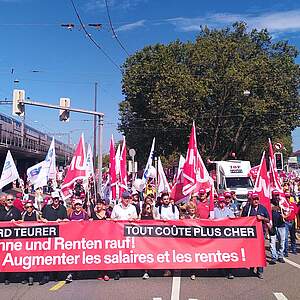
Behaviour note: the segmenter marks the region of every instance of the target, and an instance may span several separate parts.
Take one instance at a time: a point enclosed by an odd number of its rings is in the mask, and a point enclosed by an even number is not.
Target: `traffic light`
[[[282,153],[277,152],[277,153],[274,154],[275,158],[275,161],[277,170],[283,170],[283,157]]]
[[[13,115],[24,116],[25,112],[25,107],[24,103],[25,97],[25,92],[24,90],[20,90],[14,89],[13,92],[13,102],[12,113]]]
[[[70,113],[68,109],[60,109],[59,116],[59,120],[65,122],[69,122],[69,115]],[[70,98],[60,98],[60,106],[62,107],[69,108],[70,106]]]

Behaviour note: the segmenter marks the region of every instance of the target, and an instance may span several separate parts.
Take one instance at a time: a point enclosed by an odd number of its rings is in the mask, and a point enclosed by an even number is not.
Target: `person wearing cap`
[[[285,262],[283,258],[284,254],[284,250],[285,236],[286,235],[285,228],[285,223],[279,205],[279,191],[278,193],[274,190],[272,193],[271,205],[272,213],[272,226],[269,230],[270,238],[270,247],[272,261],[271,259],[270,264],[274,265],[275,263],[276,265],[277,260],[282,263],[284,263]],[[278,240],[279,247],[278,252],[276,248],[276,243]]]
[[[226,201],[224,196],[223,195],[219,195],[218,198],[218,206],[214,208],[214,219],[233,218],[235,218],[235,216],[232,210],[227,206],[226,205]],[[234,277],[234,275],[232,273],[232,269],[230,268],[228,269],[224,269],[225,272],[228,279],[233,279]]]
[[[81,199],[75,199],[72,204],[74,208],[74,209],[69,216],[69,220],[72,221],[79,221],[88,220],[88,216],[87,212],[83,209],[83,203]]]
[[[270,219],[269,214],[267,210],[264,206],[259,203],[259,194],[253,191],[252,196],[250,201],[251,202],[246,204],[242,211],[241,217],[242,216],[243,217],[256,216],[257,220],[263,224],[266,224],[270,222]],[[257,266],[257,272],[256,274],[259,279],[263,279],[263,267],[259,266],[258,268]],[[254,267],[250,267],[250,271],[254,276]]]
[[[103,200],[100,198],[101,199],[97,199],[96,205],[95,207],[91,206],[91,219],[94,220],[104,220],[109,219],[109,216],[107,212],[105,200]]]
[[[42,211],[42,220],[43,222],[54,221],[69,221],[67,217],[67,211],[65,207],[65,206],[60,203],[60,196],[58,191],[55,191],[51,193],[52,202],[51,205],[45,205]],[[49,282],[50,278],[49,274],[50,273],[47,272],[43,273],[42,278],[38,284],[43,285]]]
[[[233,213],[236,217],[237,216],[239,215],[239,211],[236,204],[233,201],[231,192],[228,192],[228,191],[224,193],[225,203],[226,207],[230,209],[230,211],[231,209]]]
[[[214,217],[215,219],[228,218],[234,218],[235,216],[233,212],[226,204],[226,199],[223,195],[219,195],[218,200],[218,206],[214,208]]]
[[[88,216],[87,212],[83,209],[82,204],[83,206],[82,200],[77,198],[77,199],[74,200],[72,204],[74,208],[74,209],[69,216],[69,220],[72,221],[81,221],[88,220]],[[65,283],[68,284],[72,282],[73,280],[73,275],[72,273],[68,273],[67,277],[66,275]]]
[[[51,193],[52,203],[51,205],[46,205],[43,209],[42,213],[42,217],[44,221],[68,221],[67,212],[65,206],[60,203],[60,196],[58,191],[55,191]]]
[[[199,218],[202,219],[208,219],[210,215],[209,204],[207,198],[207,194],[205,190],[204,189],[200,189],[199,192],[199,200],[197,204],[197,213]]]
[[[130,205],[131,196],[129,192],[125,191],[122,194],[120,203],[114,206],[111,216],[111,219],[116,220],[134,220],[138,218],[137,212],[135,206],[131,204]]]
[[[295,220],[299,209],[295,202],[291,202],[291,196],[289,192],[286,192],[285,195],[286,199],[289,203],[289,209],[288,213],[285,217],[284,215],[285,225],[285,237],[284,256],[288,258],[289,244],[289,235],[290,237],[290,252],[296,255],[297,255],[296,236],[296,229]]]

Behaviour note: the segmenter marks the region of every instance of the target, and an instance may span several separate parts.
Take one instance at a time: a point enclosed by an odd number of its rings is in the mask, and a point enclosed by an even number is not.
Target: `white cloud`
[[[116,32],[127,31],[133,30],[140,27],[144,26],[145,20],[139,20],[139,21],[132,23],[126,24],[119,27],[115,30]]]
[[[288,11],[277,12],[273,12],[258,14],[240,14],[220,13],[210,14],[202,17],[188,18],[181,17],[165,20],[169,23],[175,26],[177,30],[182,31],[200,31],[200,25],[207,25],[211,27],[219,27],[232,24],[236,21],[244,21],[248,24],[249,28],[254,28],[261,29],[266,28],[272,33],[291,32],[300,31],[300,10],[290,10]]]
[[[117,9],[126,10],[134,8],[140,4],[140,3],[144,3],[148,1],[146,0],[108,0],[108,5],[110,9]],[[87,11],[98,10],[102,11],[106,10],[105,0],[88,0],[86,4],[85,3],[85,8]]]

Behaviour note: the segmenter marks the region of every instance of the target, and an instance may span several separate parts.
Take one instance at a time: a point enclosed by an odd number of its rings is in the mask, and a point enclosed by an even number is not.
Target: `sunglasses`
[[[33,206],[27,206],[24,208],[28,209],[29,208],[33,208]]]
[[[7,201],[11,201],[15,200],[10,198],[8,199],[7,200]]]

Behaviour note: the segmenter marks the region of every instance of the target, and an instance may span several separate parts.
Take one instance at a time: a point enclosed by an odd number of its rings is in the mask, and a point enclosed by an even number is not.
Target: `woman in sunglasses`
[[[25,204],[24,206],[25,210],[22,215],[22,221],[39,221],[41,220],[41,216],[38,211],[34,208],[32,200],[28,200]]]
[[[37,211],[33,205],[33,201],[31,200],[27,200],[24,205],[25,210],[22,214],[22,221],[24,222],[28,222],[41,221],[41,216],[39,212]],[[34,273],[24,273],[22,281],[22,284],[24,284],[28,283],[29,286],[32,286],[34,282]],[[26,278],[27,276],[27,280]]]
[[[154,219],[153,212],[153,207],[149,202],[145,202],[142,206],[141,216],[141,220],[152,220]],[[150,276],[149,275],[148,270],[144,270],[144,275],[143,273],[142,279],[146,280],[149,279]]]

